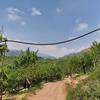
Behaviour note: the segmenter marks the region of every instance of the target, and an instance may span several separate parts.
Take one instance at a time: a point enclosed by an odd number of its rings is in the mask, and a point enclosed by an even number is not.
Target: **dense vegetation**
[[[94,58],[95,56],[96,63],[95,64],[96,68],[90,73],[88,78],[82,82],[75,88],[73,89],[74,88],[70,88],[67,98],[67,100],[100,100],[100,42],[99,44],[95,43],[94,45],[93,43],[92,49],[96,52],[93,52]]]
[[[26,51],[22,51],[19,56],[10,57],[5,55],[8,50],[6,42],[4,44],[0,45],[0,94],[2,99],[2,95],[4,95],[7,93],[12,93],[18,91],[22,90],[20,89],[28,88],[28,89],[35,85],[35,84],[43,81],[47,82],[48,81],[60,80],[62,79],[67,75],[71,75],[75,73],[79,73],[78,74],[82,73],[87,74],[85,73],[89,72],[87,73],[92,72],[96,69],[97,69],[97,64],[100,57],[100,43],[94,42],[92,46],[90,48],[83,52],[76,55],[70,56],[65,58],[53,59],[54,60],[48,59],[44,59],[40,57],[37,56],[38,51],[35,52],[28,49]],[[0,36],[0,40],[2,40],[6,38],[2,38],[2,36]],[[100,77],[97,74],[98,78]],[[99,93],[98,95],[100,96]],[[79,100],[81,99],[76,99]]]
[[[70,88],[67,98],[67,100],[100,100],[100,64],[99,64],[95,71],[89,76],[91,77],[89,77],[78,85],[76,88]]]

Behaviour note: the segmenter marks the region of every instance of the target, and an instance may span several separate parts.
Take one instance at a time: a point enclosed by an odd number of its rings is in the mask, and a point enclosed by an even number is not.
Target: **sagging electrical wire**
[[[29,42],[23,41],[13,40],[7,39],[4,41],[1,42],[7,42],[12,43],[10,42],[23,44],[32,45],[54,45],[66,43],[74,41],[86,36],[94,33],[95,32],[100,31],[100,28],[98,28],[94,30],[84,34],[71,39],[66,40],[62,41],[55,42],[49,43],[41,43]]]

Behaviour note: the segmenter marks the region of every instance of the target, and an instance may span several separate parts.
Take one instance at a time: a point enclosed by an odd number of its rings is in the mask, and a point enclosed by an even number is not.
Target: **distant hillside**
[[[77,55],[81,54],[88,51],[90,49],[88,48],[86,49],[85,49],[79,52],[75,53],[71,53],[60,58],[64,58],[62,59],[66,58]]]
[[[45,59],[57,59],[53,56],[51,56],[46,54],[38,53],[38,57],[39,56]]]
[[[16,56],[20,54],[22,52],[18,50],[11,50],[5,54],[8,56]]]
[[[20,55],[21,51],[19,50],[11,50],[5,54],[8,56],[16,56]],[[55,59],[55,57],[47,55],[47,54],[38,53],[38,56],[43,58],[46,59]]]

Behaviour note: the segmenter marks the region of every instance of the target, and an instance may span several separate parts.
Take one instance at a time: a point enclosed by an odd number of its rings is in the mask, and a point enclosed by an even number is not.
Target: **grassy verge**
[[[67,99],[65,100],[100,100],[100,64],[98,65],[96,70],[90,74],[90,77],[89,77],[85,80],[77,85],[77,87],[75,88],[70,87],[69,90],[68,94],[67,95]]]

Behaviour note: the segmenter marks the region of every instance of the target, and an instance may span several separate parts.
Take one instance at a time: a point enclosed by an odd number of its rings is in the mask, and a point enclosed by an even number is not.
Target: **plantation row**
[[[75,74],[73,73],[78,73],[78,74],[82,73],[86,74],[85,73],[92,71],[96,68],[96,63],[97,65],[98,60],[100,57],[100,43],[94,42],[92,46],[90,48],[83,52],[76,55],[71,56],[64,58],[55,59],[51,60],[52,59],[44,59],[40,57],[37,56],[38,51],[35,52],[28,49],[26,51],[22,51],[19,56],[13,57],[6,57],[5,55],[6,51],[8,51],[7,45],[6,43],[1,46],[0,47],[0,84],[0,93],[2,99],[2,95],[3,95],[7,93],[12,93],[18,91],[22,90],[20,89],[28,88],[28,89],[35,85],[34,84],[44,81],[49,81],[60,80],[64,78],[65,76]]]

